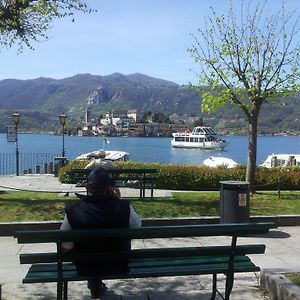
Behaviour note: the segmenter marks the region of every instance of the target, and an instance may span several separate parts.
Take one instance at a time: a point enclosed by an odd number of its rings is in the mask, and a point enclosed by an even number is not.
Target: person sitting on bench
[[[117,166],[113,161],[106,159],[105,160],[106,154],[107,153],[103,150],[101,150],[97,153],[90,157],[91,161],[85,166],[85,169],[90,170],[96,169],[99,168],[103,168],[109,170],[118,168],[117,167]]]
[[[141,219],[127,200],[122,200],[115,196],[112,179],[107,170],[100,168],[96,168],[88,175],[86,187],[87,191],[87,196],[74,204],[66,207],[64,220],[61,226],[61,230],[101,228],[141,227]],[[131,247],[131,243],[130,239],[97,240],[92,244],[83,242],[79,243],[66,242],[62,245],[66,251],[78,252],[117,251],[128,251]],[[126,272],[128,269],[128,257],[122,257],[117,261],[95,262],[74,262],[78,273],[82,275],[89,275],[101,277],[101,274],[120,272]],[[91,292],[91,299],[99,298],[107,289],[104,283],[98,278],[88,280],[88,286]]]

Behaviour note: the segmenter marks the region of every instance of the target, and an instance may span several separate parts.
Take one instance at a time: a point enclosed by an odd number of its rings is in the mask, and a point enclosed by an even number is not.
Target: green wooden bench
[[[78,275],[72,261],[74,260],[99,262],[119,257],[123,255],[130,255],[129,272],[116,274],[106,274],[100,278],[105,279],[117,279],[193,275],[212,274],[212,292],[211,299],[215,299],[216,294],[222,295],[217,288],[217,274],[226,274],[226,286],[223,299],[229,299],[233,285],[235,273],[260,271],[259,267],[252,262],[247,254],[263,254],[265,250],[265,244],[237,245],[237,237],[244,237],[267,233],[272,228],[277,227],[272,223],[245,223],[241,224],[186,225],[182,226],[163,226],[117,229],[91,229],[64,231],[55,230],[31,231],[17,231],[16,236],[19,244],[56,243],[57,251],[50,253],[20,253],[20,264],[32,264],[23,280],[24,284],[37,283],[57,282],[57,299],[68,299],[68,281],[84,281],[91,277]],[[81,241],[94,243],[95,239],[110,238],[118,239],[122,237],[131,238],[132,240],[160,238],[165,240],[164,246],[160,248],[142,249],[133,249],[128,252],[94,253],[85,253],[71,254],[62,252],[62,241]],[[208,237],[229,236],[228,245],[220,245],[216,237],[214,246],[193,246],[186,243],[184,247],[171,248],[167,246],[171,238],[184,237]]]
[[[156,185],[157,169],[149,168],[115,168],[108,171],[115,177],[116,181],[116,187],[124,187],[128,186],[127,181],[137,181],[137,185],[140,191],[140,198],[144,198],[146,193],[146,189],[150,189],[151,193],[151,198],[153,198],[153,192]],[[72,183],[76,183],[76,186],[84,186],[85,182],[86,182],[87,176],[91,170],[81,169],[72,169],[71,172]]]

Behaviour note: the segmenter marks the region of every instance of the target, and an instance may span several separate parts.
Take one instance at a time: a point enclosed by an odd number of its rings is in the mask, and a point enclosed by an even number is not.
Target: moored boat
[[[89,153],[84,153],[75,158],[75,160],[90,160],[94,158],[98,158],[98,157],[102,156],[102,153],[105,152],[105,160],[118,161],[128,161],[129,159],[129,153],[127,152],[122,151],[102,150],[95,150],[97,151],[87,152]]]
[[[173,137],[171,143],[173,147],[182,148],[194,148],[215,150],[223,150],[228,144],[228,142],[218,137],[214,130],[210,127],[202,126],[198,126],[193,129],[193,131],[188,133],[186,132],[182,132],[172,133]]]
[[[229,158],[216,156],[210,156],[210,157],[204,160],[203,163],[205,165],[211,167],[219,167],[221,166],[227,168],[235,168],[238,164],[237,162]]]
[[[300,166],[300,154],[273,154],[267,156],[266,160],[260,165],[267,168],[269,168],[281,166],[290,166],[294,165],[296,166]]]

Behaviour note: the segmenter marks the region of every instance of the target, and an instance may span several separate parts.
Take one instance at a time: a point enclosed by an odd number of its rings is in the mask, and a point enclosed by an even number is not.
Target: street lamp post
[[[13,121],[15,125],[15,130],[16,138],[15,136],[16,146],[16,176],[19,176],[19,155],[18,138],[18,125],[20,121],[20,114],[16,112],[12,116]]]
[[[61,114],[60,116],[59,114],[59,120],[62,127],[62,147],[63,145],[62,152],[62,157],[65,157],[65,152],[64,137],[64,131],[66,123],[67,117],[65,114]]]

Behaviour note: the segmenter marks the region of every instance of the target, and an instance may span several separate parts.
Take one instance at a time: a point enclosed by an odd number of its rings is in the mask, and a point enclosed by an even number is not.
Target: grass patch
[[[278,193],[274,191],[275,192],[261,192],[253,195],[250,200],[250,215],[283,215],[300,214],[300,191],[287,191],[281,192],[281,198],[278,197]],[[219,215],[220,196],[220,192],[189,192],[187,193],[173,193],[175,199],[177,198],[183,201],[189,202],[190,200],[199,202],[199,206],[201,209],[201,213],[206,212],[200,215],[206,215],[210,216]]]
[[[144,218],[180,217],[212,216],[215,216],[219,214],[219,206],[218,193],[214,192],[197,192],[181,193],[173,193],[173,198],[145,199],[133,199],[131,202],[139,214]]]
[[[61,197],[54,193],[8,191],[10,192],[0,192],[0,222],[27,221],[63,220],[64,207],[77,200],[77,198],[69,197]],[[137,198],[130,199],[130,201],[142,218],[160,218],[164,217],[168,218],[183,217],[219,216],[220,192],[174,192],[172,198],[141,199]],[[268,192],[258,193],[251,197],[250,204],[250,215],[300,215],[300,191],[286,191],[281,193],[281,199],[278,198],[277,192]]]
[[[300,287],[300,273],[288,273],[284,275],[286,276],[286,277],[292,281],[297,285]]]
[[[64,209],[65,205],[70,204],[75,198],[61,197],[54,193],[50,193],[24,192],[0,192],[0,222],[27,221],[35,220],[34,221],[62,220],[64,215]]]

